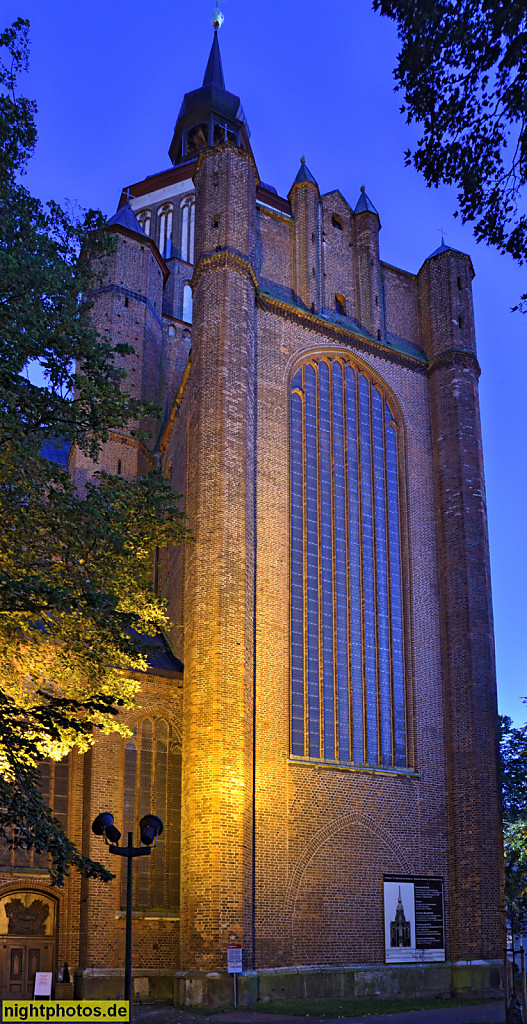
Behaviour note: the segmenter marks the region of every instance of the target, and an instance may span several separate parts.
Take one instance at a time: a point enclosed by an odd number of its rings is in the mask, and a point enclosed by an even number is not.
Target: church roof
[[[107,227],[112,225],[122,227],[139,234],[144,234],[143,230],[131,208],[128,202],[125,202],[107,222]]]
[[[312,174],[309,170],[305,162],[305,158],[301,156],[301,161],[299,170],[297,174],[293,183],[293,187],[297,184],[304,182],[310,182],[318,187],[318,183]]]
[[[360,196],[355,208],[354,213],[357,214],[365,212],[371,212],[378,216],[378,212],[366,193],[364,186],[361,186]]]
[[[224,90],[225,88],[225,83],[219,46],[217,30],[215,31],[214,38],[205,72],[203,80],[203,86],[214,85]]]
[[[442,253],[446,251],[450,251],[464,255],[466,254],[445,243],[443,238],[441,244],[433,253],[432,252],[428,258],[431,258]]]

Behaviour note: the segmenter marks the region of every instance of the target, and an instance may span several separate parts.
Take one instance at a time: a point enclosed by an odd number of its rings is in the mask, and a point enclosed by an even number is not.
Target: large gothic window
[[[407,744],[401,546],[400,430],[386,394],[376,380],[344,358],[316,358],[303,365],[294,375],[291,387],[291,619],[292,755],[391,770],[407,768]]]
[[[154,813],[162,819],[165,828],[150,857],[138,858],[135,868],[133,903],[137,908],[174,909],[179,908],[181,781],[181,747],[165,719],[152,720],[147,718],[134,727],[132,737],[125,743],[124,760],[124,791],[123,842],[127,841],[127,832],[133,831],[135,842],[139,841],[139,821],[146,813]],[[126,871],[123,869],[121,883],[122,905],[126,906]]]

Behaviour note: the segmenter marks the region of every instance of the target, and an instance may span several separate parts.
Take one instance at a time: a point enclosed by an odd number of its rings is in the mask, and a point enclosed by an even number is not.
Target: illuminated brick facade
[[[129,388],[162,406],[163,422],[149,425],[151,441],[143,446],[124,432],[113,435],[100,457],[103,469],[131,477],[159,463],[182,498],[195,542],[156,556],[155,585],[169,601],[172,652],[163,671],[154,665],[141,688],[132,757],[164,766],[164,738],[155,749],[158,721],[169,738],[165,787],[166,831],[181,837],[181,887],[176,896],[175,853],[162,855],[163,880],[138,881],[134,930],[136,990],[157,999],[173,994],[188,1002],[226,1000],[226,947],[241,944],[248,972],[277,968],[384,964],[383,874],[444,878],[447,961],[495,962],[500,956],[500,849],[492,617],[469,257],[442,244],[415,276],[379,260],[379,216],[363,190],[354,209],[338,191],[323,195],[303,161],[287,199],[259,181],[240,100],[225,90],[216,36],[203,86],[184,98],[171,149],[172,168],[132,186],[110,225],[118,244],[94,307],[95,324],[116,341],[130,341],[137,355],[126,357]],[[391,520],[377,480],[391,469],[375,427],[355,458],[364,482],[356,537],[338,530],[337,501],[352,515],[347,471],[327,475],[327,517],[323,510],[324,457],[304,439],[301,459],[315,461],[299,487],[320,489],[300,504],[306,549],[302,614],[318,639],[302,647],[305,669],[297,719],[307,738],[292,743],[291,607],[292,381],[303,403],[306,374],[330,365],[341,381],[348,367],[369,391],[358,428],[363,443],[378,395],[383,394],[383,429],[393,426],[396,500]],[[119,989],[124,937],[120,877],[108,886],[72,880],[60,902],[57,966],[66,958],[81,992],[112,994]],[[70,834],[94,858],[106,853],[89,829],[92,818],[106,807],[122,822],[126,785],[125,740],[104,737],[85,760],[73,756],[70,774]],[[322,397],[317,399],[318,436],[351,467],[352,419],[344,429],[336,389],[325,421]],[[390,540],[399,545],[402,683],[396,698],[394,598],[382,611],[382,578],[395,587],[395,555],[385,554]],[[29,866],[2,870],[1,891],[45,891],[45,875]],[[351,596],[340,619],[339,599],[366,570],[369,543],[372,580],[362,586],[355,655],[352,650]],[[356,729],[340,746],[310,747],[309,730],[318,713],[321,734]],[[69,467],[80,484],[94,467],[75,453]],[[366,486],[372,493],[368,525]],[[368,483],[365,450],[373,475]]]

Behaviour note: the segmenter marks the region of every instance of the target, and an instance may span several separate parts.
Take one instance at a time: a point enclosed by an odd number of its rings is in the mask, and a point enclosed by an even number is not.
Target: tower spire
[[[214,85],[225,90],[225,84],[217,33],[217,29],[215,28],[213,41],[203,80],[203,86]]]

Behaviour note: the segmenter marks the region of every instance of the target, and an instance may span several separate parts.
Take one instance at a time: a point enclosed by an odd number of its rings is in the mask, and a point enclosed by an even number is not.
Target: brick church
[[[58,993],[112,998],[123,991],[125,881],[122,858],[112,857],[90,827],[99,811],[110,810],[123,835],[151,810],[166,826],[153,854],[134,867],[133,968],[135,997],[207,1005],[232,1002],[233,979],[227,972],[227,947],[242,947],[241,1002],[270,997],[491,993],[499,988],[502,947],[501,839],[492,615],[470,258],[443,243],[414,274],[381,261],[379,247],[380,216],[363,187],[354,206],[339,190],[323,194],[303,158],[286,197],[260,180],[240,99],[226,89],[216,29],[202,86],[185,94],[169,149],[170,167],[126,189],[108,226],[117,243],[92,311],[99,331],[133,346],[125,387],[162,407],[163,415],[144,444],[123,429],[104,446],[99,467],[130,479],[159,464],[182,499],[195,542],[155,553],[153,585],[168,601],[172,629],[142,676],[137,709],[126,716],[131,735],[102,737],[89,754],[46,766],[43,784],[49,803],[78,846],[117,873],[109,885],[72,877],[62,891],[51,888],[44,858],[5,851],[0,858],[1,996],[31,996],[35,970],[52,970]],[[68,468],[80,486],[97,467],[74,451]],[[58,986],[66,962],[71,981]]]

